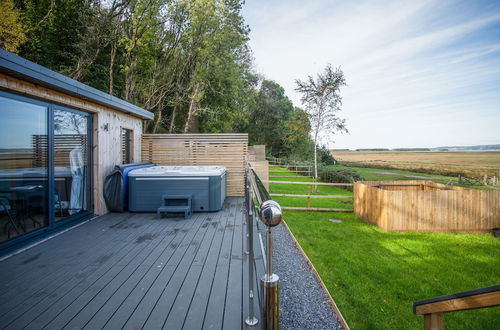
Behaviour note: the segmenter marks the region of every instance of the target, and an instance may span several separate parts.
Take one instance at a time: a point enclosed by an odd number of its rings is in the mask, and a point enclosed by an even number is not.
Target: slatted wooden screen
[[[69,155],[72,150],[76,148],[81,148],[83,152],[83,159],[86,163],[87,157],[87,135],[83,134],[59,134],[54,136],[54,156],[55,166],[70,166],[70,160]],[[48,140],[47,135],[33,135],[34,157],[34,162],[33,166],[38,167],[43,167],[47,166],[48,148]]]
[[[437,184],[431,181],[367,181],[354,183],[353,192],[353,200],[355,213],[367,221],[373,223],[386,230],[393,231],[475,232],[487,232],[496,227],[500,227],[500,190],[474,190]]]
[[[142,134],[142,161],[148,161],[160,165],[170,165],[223,166],[227,168],[227,196],[244,196],[244,169],[246,164],[248,147],[248,134]]]

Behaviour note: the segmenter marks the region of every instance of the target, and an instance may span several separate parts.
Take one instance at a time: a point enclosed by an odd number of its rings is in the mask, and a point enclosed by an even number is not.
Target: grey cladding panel
[[[209,180],[207,177],[197,178],[172,178],[162,177],[158,178],[150,177],[140,177],[136,178],[129,178],[129,210],[137,212],[155,212],[161,204],[162,195],[168,194],[172,195],[193,194],[193,205],[194,211],[205,211],[209,210]]]

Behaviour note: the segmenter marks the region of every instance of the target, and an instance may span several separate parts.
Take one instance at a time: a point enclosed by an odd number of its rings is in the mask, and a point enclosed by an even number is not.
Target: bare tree
[[[311,131],[313,136],[314,146],[314,170],[315,178],[318,179],[317,162],[317,155],[318,139],[321,134],[333,134],[336,132],[348,132],[345,124],[345,120],[337,116],[341,110],[342,100],[340,93],[340,87],[346,85],[345,78],[343,72],[340,68],[333,68],[329,63],[322,72],[318,73],[316,77],[309,76],[305,81],[296,80],[296,91],[301,93],[301,100],[309,117],[311,124]]]

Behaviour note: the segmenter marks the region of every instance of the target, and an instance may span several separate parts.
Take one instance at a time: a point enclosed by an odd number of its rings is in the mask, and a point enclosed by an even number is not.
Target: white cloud
[[[245,17],[252,30],[250,44],[254,52],[258,71],[281,84],[296,105],[301,98],[294,91],[294,81],[320,71],[328,62],[343,68],[349,85],[344,90],[343,111],[352,134],[333,137],[337,148],[433,146],[448,144],[478,144],[482,141],[500,141],[500,88],[500,35],[487,30],[500,24],[500,7],[471,11],[452,1],[383,1],[344,2],[318,1],[305,2],[283,1],[248,2],[244,10]]]

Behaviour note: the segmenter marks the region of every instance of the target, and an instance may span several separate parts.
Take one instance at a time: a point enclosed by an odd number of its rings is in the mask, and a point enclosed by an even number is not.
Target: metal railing
[[[264,266],[266,270],[261,279],[262,315],[265,329],[279,329],[279,277],[272,272],[272,257],[273,253],[272,246],[272,228],[281,222],[281,208],[278,203],[272,201],[271,197],[253,169],[245,168],[245,201],[247,232],[247,240],[249,268],[249,290],[248,295],[249,299],[248,316],[245,320],[246,326],[253,326],[257,325],[259,321],[255,316],[254,305],[255,292],[254,287],[254,239],[253,235],[254,219],[256,218],[267,226],[267,246],[264,248],[262,239],[259,236],[260,246],[265,263]]]

